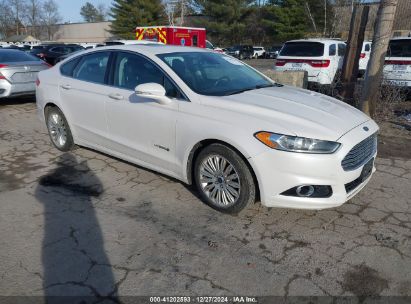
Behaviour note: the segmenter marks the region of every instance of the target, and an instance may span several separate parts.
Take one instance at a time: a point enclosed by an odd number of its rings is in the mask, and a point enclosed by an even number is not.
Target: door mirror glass
[[[161,85],[157,83],[146,83],[138,85],[135,88],[135,93],[139,96],[155,100],[161,104],[167,104],[171,102],[171,98],[170,100],[166,95],[166,91],[165,88]]]

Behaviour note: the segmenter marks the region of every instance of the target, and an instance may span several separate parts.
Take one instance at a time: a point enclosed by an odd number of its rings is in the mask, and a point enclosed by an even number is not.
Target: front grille
[[[375,133],[362,141],[358,144],[354,146],[341,162],[342,167],[346,171],[351,171],[356,169],[360,167],[366,163],[375,153],[377,149],[377,134]]]
[[[358,178],[353,181],[346,184],[345,185],[346,193],[349,193],[356,188],[362,183],[362,178],[360,177]]]

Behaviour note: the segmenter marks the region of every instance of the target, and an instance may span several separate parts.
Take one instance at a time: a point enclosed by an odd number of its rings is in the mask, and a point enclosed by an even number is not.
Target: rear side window
[[[389,44],[389,47],[387,52],[387,56],[398,57],[411,57],[411,39],[405,39],[403,40],[391,40]]]
[[[73,71],[79,61],[80,61],[81,57],[78,57],[62,65],[60,69],[61,74],[65,76],[72,77],[73,73]]]
[[[371,48],[370,45],[371,44],[366,43],[368,44],[365,44],[364,52],[365,50],[365,52],[369,52]]]
[[[280,56],[285,56],[306,57],[320,57],[324,55],[324,45],[323,43],[315,42],[289,42],[285,44],[280,53]]]
[[[108,52],[98,52],[83,56],[82,56],[80,61],[75,68],[73,72],[73,77],[77,79],[97,83],[104,84],[107,65],[110,53]]]
[[[346,45],[341,43],[339,44],[338,45],[338,55],[340,56],[344,56],[346,51]]]
[[[336,54],[336,46],[337,45],[333,44],[329,46],[329,56],[335,56]]]

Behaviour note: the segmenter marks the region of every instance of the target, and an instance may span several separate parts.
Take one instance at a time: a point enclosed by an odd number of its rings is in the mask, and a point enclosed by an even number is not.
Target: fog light
[[[304,185],[302,186],[298,186],[296,189],[296,194],[301,197],[309,197],[313,195],[314,191],[315,190],[313,186],[309,185]]]
[[[281,193],[281,195],[290,196],[302,197],[309,198],[326,198],[331,196],[332,194],[332,190],[331,186],[325,185],[301,185],[288,189],[288,190]]]

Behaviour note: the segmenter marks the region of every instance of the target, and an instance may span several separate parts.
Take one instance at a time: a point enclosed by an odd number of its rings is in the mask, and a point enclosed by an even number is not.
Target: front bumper
[[[2,79],[4,80],[0,80],[0,98],[27,95],[34,95],[35,93],[35,89],[36,87],[35,82],[19,83],[10,83],[9,81]]]
[[[359,192],[368,182],[373,174],[353,189],[347,193],[345,185],[357,179],[361,174],[363,166],[355,170],[349,171],[344,171],[341,165],[341,162],[347,154],[355,145],[379,130],[376,123],[370,120],[347,133],[337,141],[342,144],[338,151],[332,154],[311,154],[287,152],[276,150],[269,150],[255,157],[249,158],[250,163],[254,170],[259,184],[261,203],[268,207],[280,207],[304,209],[322,209],[340,206]],[[285,191],[298,185],[327,185],[331,186],[333,192],[331,196],[326,198],[317,198],[290,196],[280,195]],[[363,126],[370,128],[368,132],[364,131]],[[371,173],[375,172],[374,166]],[[372,155],[375,159],[376,154]]]

